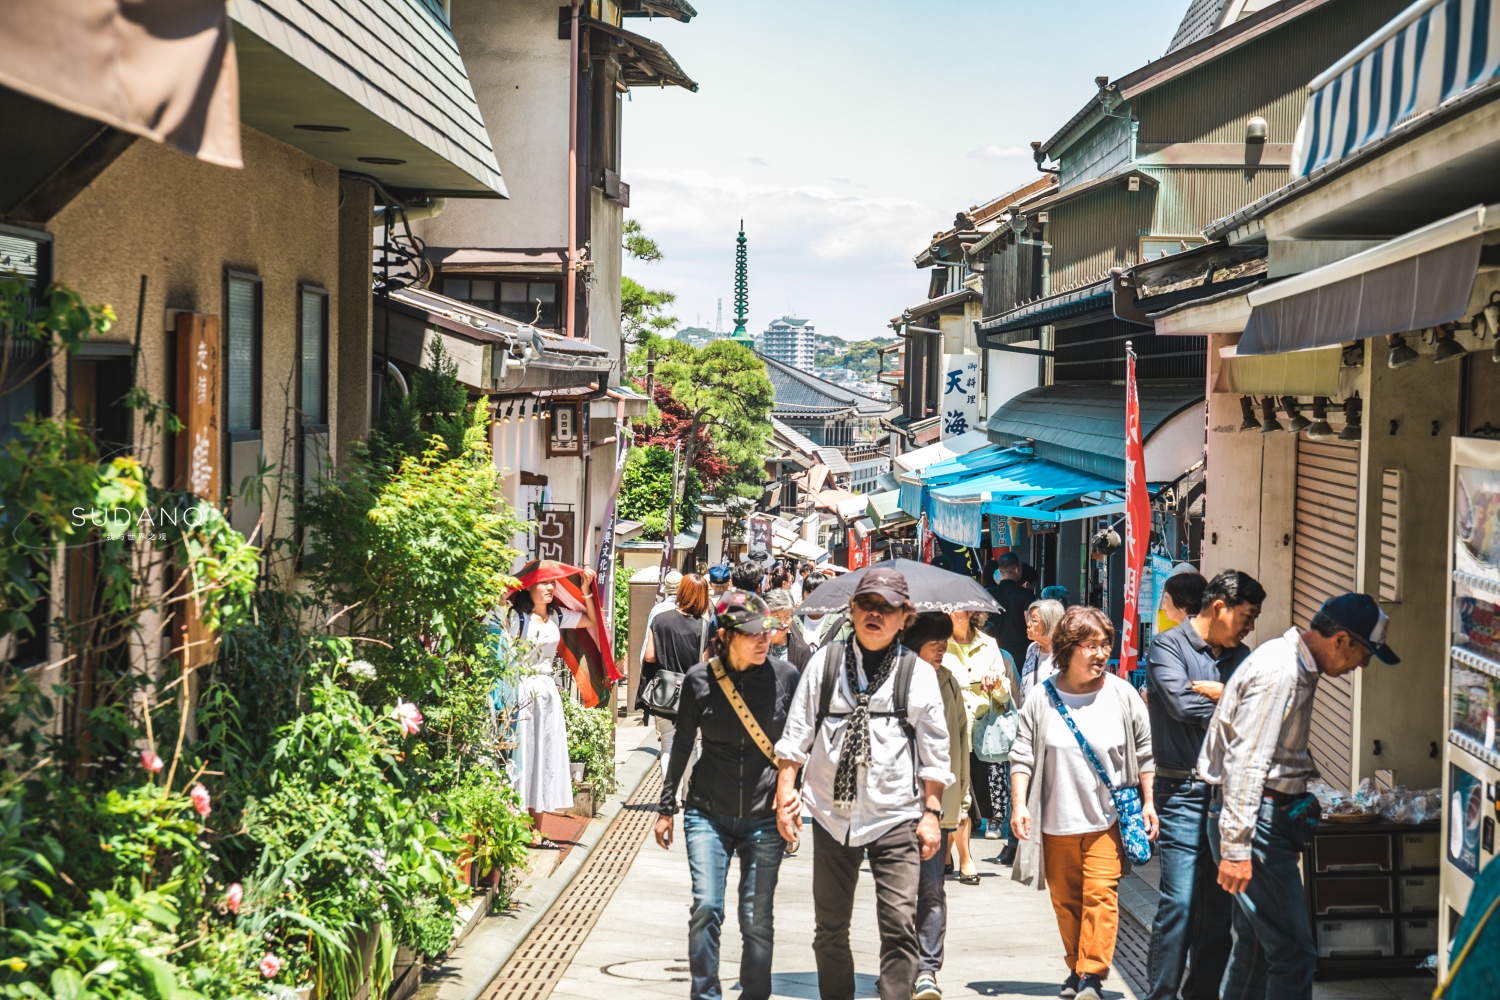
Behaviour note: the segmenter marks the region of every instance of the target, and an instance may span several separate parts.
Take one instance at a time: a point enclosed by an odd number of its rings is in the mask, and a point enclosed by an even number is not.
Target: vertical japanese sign
[[[1151,529],[1150,503],[1146,483],[1139,400],[1136,378],[1136,357],[1128,341],[1126,347],[1126,439],[1125,443],[1126,499],[1126,573],[1120,659],[1120,675],[1127,678],[1137,663],[1140,640],[1139,607],[1141,585]]]
[[[920,561],[926,564],[932,564],[934,557],[934,547],[935,537],[928,523],[928,516],[924,511],[919,518],[918,533],[920,556]]]
[[[978,356],[954,353],[953,355],[944,355],[944,377],[941,400],[941,423],[943,440],[954,437],[976,428],[979,422],[979,384],[980,368]]]
[[[177,415],[183,426],[175,441],[179,486],[215,506],[222,502],[220,396],[222,375],[220,322],[217,316],[186,312],[176,313]],[[179,656],[183,672],[213,662],[213,635],[202,622],[202,607],[198,599],[189,599],[179,606],[174,628],[174,652]],[[180,577],[181,593],[192,590],[191,583]]]
[[[614,614],[615,530],[618,518],[617,498],[629,448],[629,441],[622,421],[617,421],[616,432],[616,457],[613,484],[603,525],[595,571],[597,584],[601,594],[607,598],[598,607],[604,620],[606,636],[613,636]]]

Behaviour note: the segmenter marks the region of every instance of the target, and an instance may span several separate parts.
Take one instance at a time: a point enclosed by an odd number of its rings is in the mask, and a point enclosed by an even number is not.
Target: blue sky
[[[686,25],[662,19],[632,19],[628,27],[662,42],[700,86],[700,91],[636,89],[625,109],[622,176],[631,186],[632,216],[662,245],[668,259],[649,266],[627,260],[626,273],[652,287],[678,292],[676,314],[684,324],[713,325],[716,299],[724,298],[725,329],[731,328],[734,238],[743,216],[750,248],[750,329],[757,331],[789,310],[813,320],[821,331],[853,339],[891,335],[887,320],[926,296],[926,276],[910,263],[932,233],[950,227],[955,213],[1034,178],[1029,141],[1048,138],[1093,96],[1095,75],[1119,76],[1163,54],[1189,0],[820,0],[693,0],[700,15]]]

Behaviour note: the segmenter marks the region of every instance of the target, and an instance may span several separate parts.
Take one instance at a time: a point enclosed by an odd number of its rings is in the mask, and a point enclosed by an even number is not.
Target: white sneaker
[[[913,1000],[941,1000],[942,994],[934,975],[927,973],[922,973],[917,978],[912,995]]]

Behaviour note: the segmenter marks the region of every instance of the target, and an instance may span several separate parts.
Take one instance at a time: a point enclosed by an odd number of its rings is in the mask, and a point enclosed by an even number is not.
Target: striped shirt
[[[1317,666],[1302,640],[1296,627],[1260,646],[1231,676],[1212,719],[1196,767],[1205,782],[1223,787],[1223,805],[1220,823],[1222,859],[1247,862],[1252,856],[1252,842],[1264,788],[1299,795],[1319,775],[1308,748],[1313,703],[1319,677]]]

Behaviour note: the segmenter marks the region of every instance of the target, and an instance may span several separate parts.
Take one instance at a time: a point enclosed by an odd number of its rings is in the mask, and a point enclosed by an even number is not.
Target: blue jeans
[[[916,922],[918,945],[918,973],[935,974],[941,970],[943,963],[947,916],[944,870],[947,858],[951,831],[942,829],[939,849],[932,858],[921,862],[918,888]]]
[[[773,940],[773,897],[785,848],[774,817],[734,817],[687,808],[684,813],[683,826],[692,881],[692,900],[689,931],[689,955],[692,1000],[720,1000],[722,993],[719,975],[720,939],[730,861],[736,856],[740,859],[739,920],[743,938],[740,976],[741,1000],[765,1000],[770,996]]]
[[[1262,800],[1253,839],[1252,877],[1246,891],[1237,895],[1233,924],[1235,940],[1225,977],[1222,997],[1226,1000],[1310,1000],[1317,957],[1303,882],[1298,866],[1300,854],[1311,841],[1311,828],[1271,802]],[[1219,821],[1222,803],[1215,802],[1209,809],[1209,841],[1215,865],[1221,861]]]
[[[1232,947],[1233,898],[1218,885],[1216,866],[1210,861],[1208,815],[1213,787],[1200,781],[1170,779],[1158,776],[1154,780],[1155,804],[1159,819],[1160,896],[1152,930],[1149,960],[1150,992],[1144,1000],[1177,1000],[1180,989],[1183,1000],[1219,1000],[1219,990]],[[1184,968],[1189,970],[1184,984]]]

